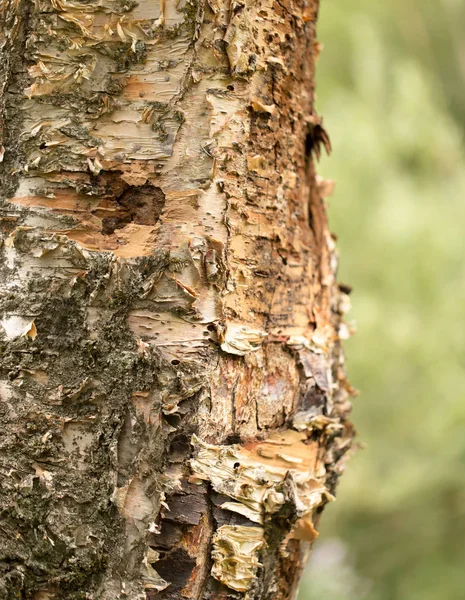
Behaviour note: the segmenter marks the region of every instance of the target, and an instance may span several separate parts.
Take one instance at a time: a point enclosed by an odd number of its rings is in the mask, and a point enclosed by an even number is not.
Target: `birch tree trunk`
[[[1,598],[51,599],[292,599],[324,505],[331,499],[352,434],[347,420],[349,387],[345,379],[340,343],[348,297],[335,283],[336,256],[322,197],[329,185],[315,177],[313,154],[329,142],[313,107],[317,0],[304,0],[2,0],[1,78],[2,142],[2,365],[0,375],[1,409]]]

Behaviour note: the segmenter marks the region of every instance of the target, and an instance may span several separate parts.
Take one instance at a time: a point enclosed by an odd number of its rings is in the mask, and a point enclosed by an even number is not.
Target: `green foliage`
[[[325,47],[318,65],[318,107],[333,142],[333,156],[318,167],[323,176],[336,179],[336,194],[329,200],[330,222],[339,239],[341,262],[339,280],[354,286],[352,316],[358,323],[358,334],[346,344],[349,375],[362,394],[355,401],[353,417],[366,448],[354,456],[341,483],[336,504],[326,509],[315,555],[302,587],[300,600],[464,600],[463,567],[465,563],[465,433],[465,338],[462,331],[465,318],[465,147],[462,134],[465,123],[465,43],[462,31],[465,20],[465,4],[451,0],[394,0],[386,3],[369,0],[323,0],[318,34]]]

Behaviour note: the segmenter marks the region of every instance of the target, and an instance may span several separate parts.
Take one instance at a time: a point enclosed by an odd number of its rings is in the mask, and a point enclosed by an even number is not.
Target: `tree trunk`
[[[0,384],[2,417],[1,466],[1,598],[52,599],[291,599],[314,537],[317,517],[332,494],[352,433],[346,418],[349,405],[340,342],[347,297],[335,283],[336,256],[322,198],[329,185],[314,176],[313,154],[329,141],[312,107],[317,1],[178,0],[4,0],[2,7],[2,219],[2,364]]]

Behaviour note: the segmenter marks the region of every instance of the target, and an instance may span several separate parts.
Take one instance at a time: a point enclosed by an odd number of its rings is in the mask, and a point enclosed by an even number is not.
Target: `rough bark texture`
[[[328,186],[315,177],[312,155],[329,142],[313,107],[316,0],[139,0],[3,0],[0,69],[2,125],[2,365],[0,375],[1,409],[1,598],[66,599],[291,599],[314,536],[316,519],[332,495],[352,433],[346,418],[349,402],[340,346],[348,297],[335,283],[336,257],[322,198]]]

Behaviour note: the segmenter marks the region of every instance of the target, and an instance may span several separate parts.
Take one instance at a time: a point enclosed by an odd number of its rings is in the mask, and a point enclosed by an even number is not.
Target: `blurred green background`
[[[362,392],[354,404],[353,418],[365,447],[352,458],[339,487],[337,501],[325,510],[318,540],[298,600],[465,600],[465,68],[465,0],[321,0],[319,39],[325,45],[317,66],[317,107],[332,138],[333,155],[319,164],[320,175],[337,180],[335,194],[328,200],[332,230],[337,234],[341,258],[339,281],[353,285],[351,318],[357,320],[358,334],[345,344],[351,382]]]

